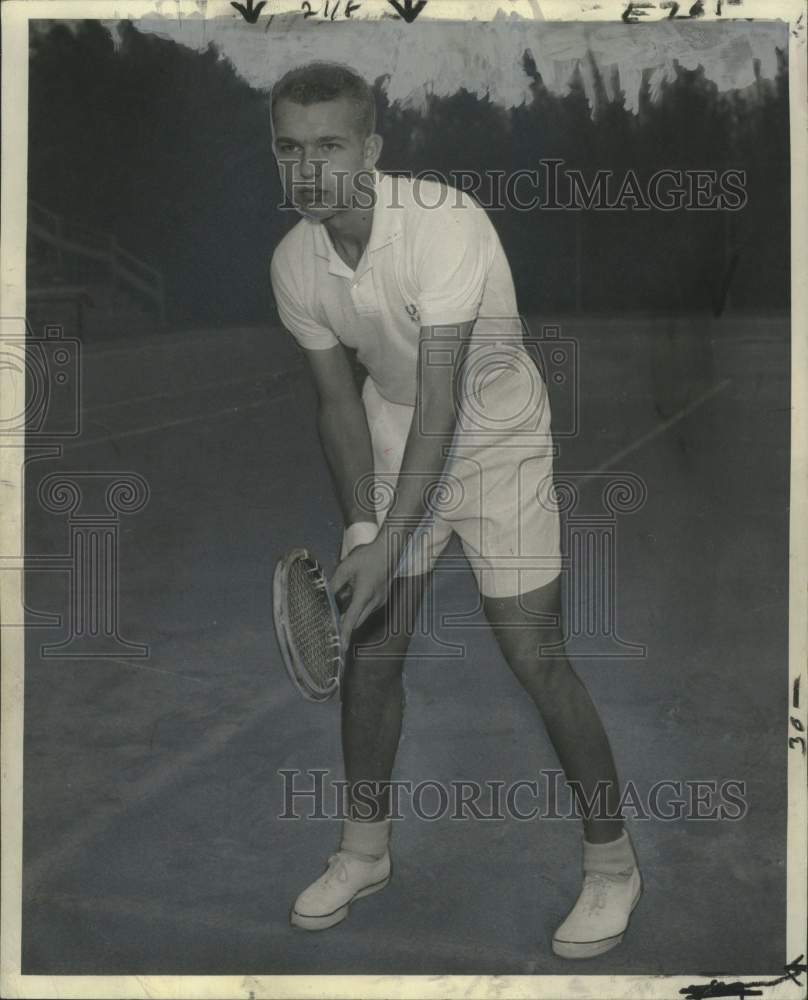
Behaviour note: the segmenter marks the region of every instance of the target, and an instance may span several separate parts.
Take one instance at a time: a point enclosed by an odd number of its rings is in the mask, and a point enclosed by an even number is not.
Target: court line
[[[680,411],[642,436],[634,442],[622,449],[595,469],[594,472],[602,472],[607,470],[627,456],[658,436],[683,419],[705,402],[725,389],[732,381],[731,377],[727,379],[703,393]]]
[[[282,380],[284,376],[291,376],[291,372],[261,374],[248,378],[241,378],[195,385],[179,392],[164,392],[132,397],[82,408],[82,414],[89,414],[97,412],[156,400],[179,399],[195,393],[242,385],[251,385],[257,388],[263,388],[267,383],[274,384]]]
[[[197,677],[176,671],[166,670],[148,665],[141,662],[139,657],[121,657],[117,658],[107,657],[86,657],[89,658],[103,660],[108,662],[112,662],[121,667],[156,673],[174,678],[179,678],[199,684],[208,688],[215,687],[214,683]],[[56,658],[58,657],[49,657],[45,659]]]
[[[290,390],[279,395],[204,414],[199,414],[130,430],[111,433],[91,438],[85,440],[80,438],[63,442],[66,448],[76,449],[96,444],[108,442],[116,442],[122,439],[134,437],[189,424],[241,412],[286,399],[292,395]]]
[[[73,855],[106,831],[115,821],[125,817],[151,798],[164,792],[185,775],[190,768],[212,758],[220,756],[232,740],[242,736],[257,725],[266,725],[267,716],[285,701],[292,702],[300,699],[288,684],[280,698],[273,692],[271,697],[259,698],[256,707],[238,718],[230,720],[207,732],[205,742],[187,751],[170,755],[168,762],[160,764],[126,789],[126,798],[115,804],[97,803],[92,814],[83,816],[77,827],[70,831],[51,850],[41,854],[24,866],[23,881],[26,896],[30,895],[32,887],[43,880],[56,867],[65,867]]]

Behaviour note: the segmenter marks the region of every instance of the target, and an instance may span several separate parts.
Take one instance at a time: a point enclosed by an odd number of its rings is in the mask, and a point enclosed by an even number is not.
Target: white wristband
[[[352,549],[361,544],[368,544],[376,538],[379,529],[376,523],[363,521],[354,523],[344,530],[340,555],[340,561],[344,559],[349,554]]]

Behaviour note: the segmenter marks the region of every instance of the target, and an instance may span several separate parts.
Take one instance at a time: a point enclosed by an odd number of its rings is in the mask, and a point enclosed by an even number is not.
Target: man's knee
[[[566,657],[560,607],[560,590],[557,579],[543,587],[527,593],[501,598],[484,596],[484,610],[506,660],[521,682],[541,687],[549,692],[568,683],[572,669]]]
[[[355,631],[351,644],[351,651],[355,660],[386,659],[405,656],[412,638],[416,630],[423,596],[430,583],[430,573],[422,576],[397,578],[393,581],[387,602],[368,617],[359,629]]]
[[[346,664],[346,680],[354,685],[369,688],[399,683],[409,644],[409,636],[392,630],[387,619],[381,616],[382,608],[365,622],[354,634]]]
[[[483,608],[487,619],[502,645],[534,643],[550,647],[562,642],[562,623],[560,589],[557,579],[533,591],[506,597],[483,596]]]

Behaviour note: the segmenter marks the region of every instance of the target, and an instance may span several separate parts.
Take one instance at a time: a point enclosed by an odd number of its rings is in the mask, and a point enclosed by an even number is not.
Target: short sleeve
[[[311,316],[305,305],[288,259],[282,256],[276,251],[273,255],[270,267],[270,273],[273,292],[280,319],[284,326],[292,335],[301,347],[311,350],[323,350],[331,348],[340,343],[334,333]]]
[[[455,201],[438,209],[426,210],[419,230],[415,256],[416,280],[419,293],[419,309],[421,325],[428,326],[469,322],[477,317],[482,301],[488,274],[496,251],[497,239],[496,233],[484,210],[469,198],[459,202]]]

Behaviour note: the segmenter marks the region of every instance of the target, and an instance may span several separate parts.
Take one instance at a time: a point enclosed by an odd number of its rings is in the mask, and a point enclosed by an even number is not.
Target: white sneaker
[[[299,895],[290,913],[290,921],[292,925],[309,930],[326,929],[342,921],[348,914],[350,902],[383,889],[390,881],[391,863],[389,852],[385,852],[381,859],[368,861],[348,851],[340,850],[329,857],[327,871]]]
[[[585,872],[582,891],[574,907],[553,937],[552,949],[555,954],[565,958],[587,958],[601,955],[622,942],[632,912],[639,900],[642,890],[642,884],[639,871],[635,864],[626,874],[607,874],[596,871]]]

